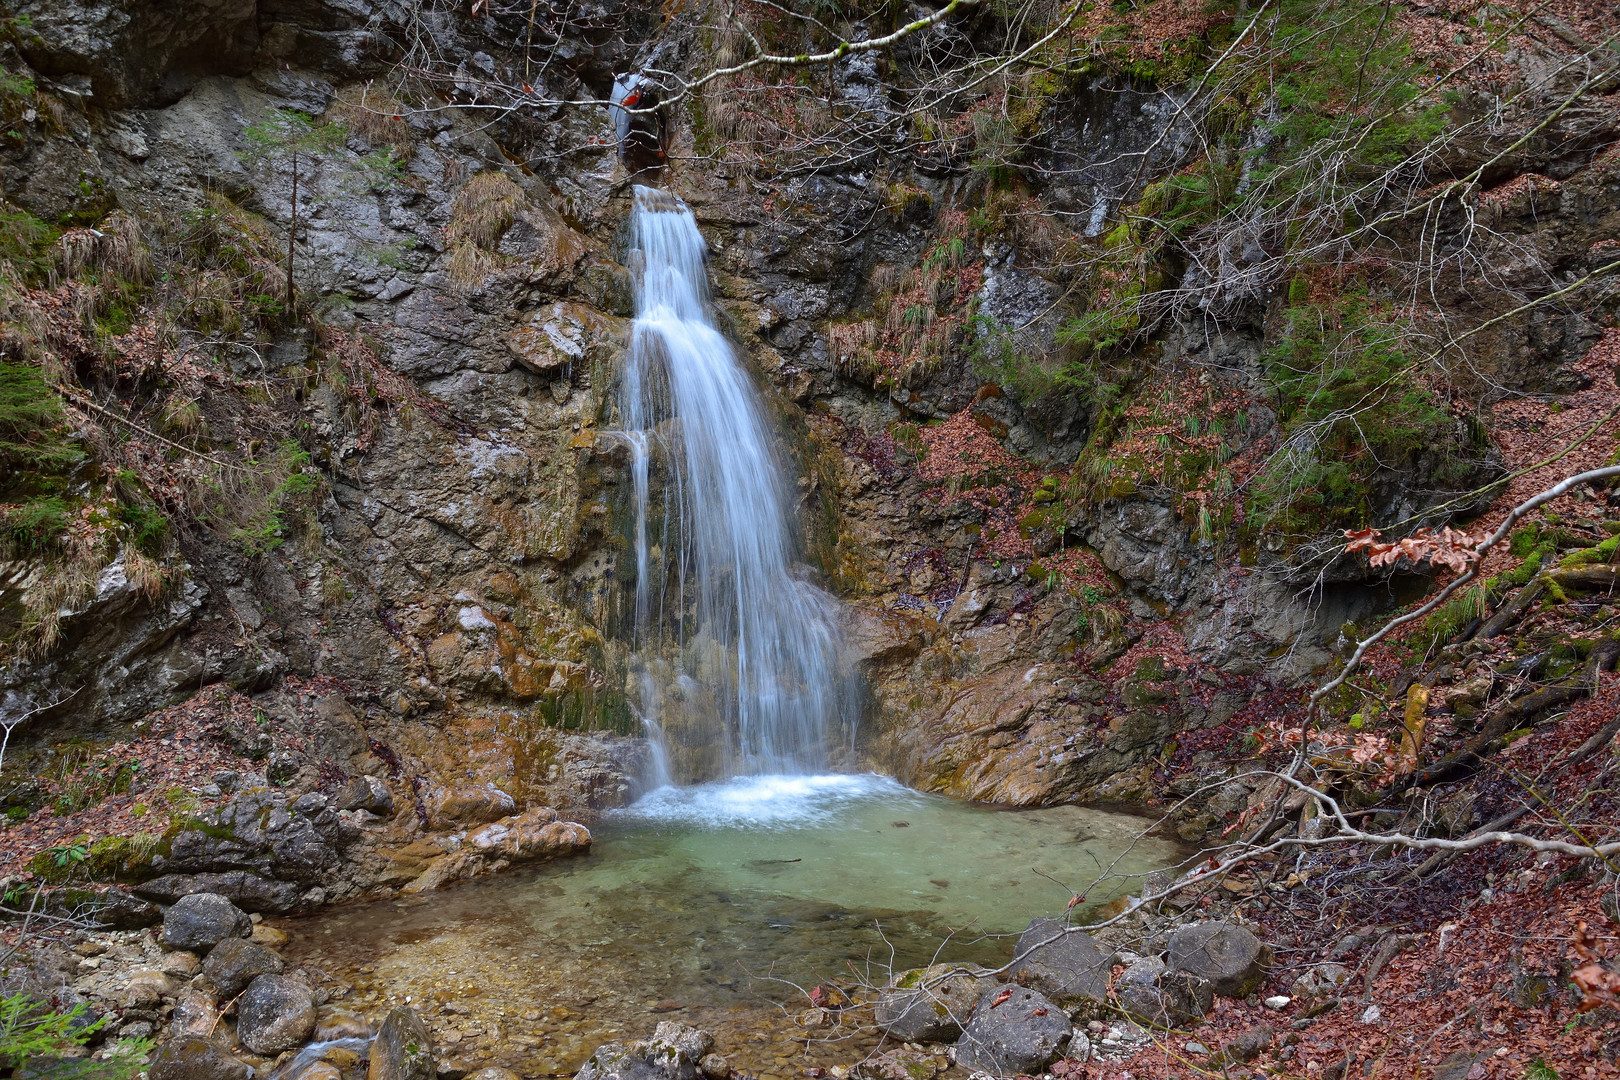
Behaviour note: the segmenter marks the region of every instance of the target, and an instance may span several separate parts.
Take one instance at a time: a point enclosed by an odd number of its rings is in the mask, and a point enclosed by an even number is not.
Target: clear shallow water
[[[910,792],[890,779],[868,776],[755,776],[685,789],[664,788],[600,824],[593,855],[408,901],[354,908],[294,924],[293,955],[355,988],[343,1002],[365,1009],[412,996],[448,1051],[532,1074],[570,1074],[601,1042],[645,1036],[664,1018],[695,1024],[717,1033],[720,1051],[747,1072],[784,1080],[808,1066],[851,1063],[876,1044],[875,1033],[849,1026],[808,1032],[796,1020],[808,1004],[792,984],[886,982],[888,971],[945,959],[999,964],[1010,957],[1013,940],[1033,916],[1061,914],[1069,894],[1032,867],[1083,889],[1124,850],[1115,872],[1140,874],[1176,862],[1179,850],[1165,839],[1138,839],[1142,819],[1076,807],[1007,812]],[[1122,886],[1089,894],[1092,904],[1110,900]]]

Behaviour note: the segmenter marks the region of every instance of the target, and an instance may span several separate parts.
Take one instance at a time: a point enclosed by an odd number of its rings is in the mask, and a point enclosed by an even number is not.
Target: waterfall
[[[637,312],[619,400],[624,439],[630,450],[636,583],[632,647],[642,717],[650,733],[662,733],[677,779],[706,779],[717,773],[803,772],[826,768],[830,743],[850,715],[847,681],[839,672],[835,601],[808,580],[798,558],[786,476],[777,455],[760,396],[709,313],[706,273],[707,249],[690,210],[677,198],[657,189],[635,187],[630,265],[637,278]]]

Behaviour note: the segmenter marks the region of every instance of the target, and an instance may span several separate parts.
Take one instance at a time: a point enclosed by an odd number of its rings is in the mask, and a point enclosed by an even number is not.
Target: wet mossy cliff
[[[612,4],[559,28],[537,68],[519,15],[373,0],[13,1],[2,27],[4,397],[0,401],[0,717],[16,721],[4,774],[14,819],[46,810],[63,747],[140,747],[154,717],[225,685],[255,720],[207,727],[244,772],[283,786],[336,790],[360,772],[378,776],[422,823],[441,789],[492,782],[522,804],[594,809],[633,798],[648,766],[625,677],[626,455],[609,434],[632,304],[622,239],[630,185],[601,107],[614,73],[651,65],[697,72],[737,46],[692,17]],[[1117,218],[1118,200],[1174,199],[1134,182],[1138,162],[1186,152],[1173,47],[1151,62],[1120,53],[1027,86],[996,128],[965,113],[939,129],[934,156],[892,148],[806,162],[791,149],[830,130],[812,109],[710,88],[668,110],[669,165],[655,179],[690,203],[709,242],[716,307],[781,422],[783,452],[795,461],[807,560],[847,605],[846,648],[868,691],[851,759],[959,797],[1023,804],[1156,795],[1155,776],[1190,740],[1317,673],[1359,626],[1425,592],[1433,576],[1334,554],[1344,528],[1449,520],[1489,504],[1505,464],[1475,405],[1490,395],[1568,394],[1613,374],[1581,365],[1604,336],[1602,311],[1516,306],[1455,273],[1438,304],[1487,328],[1448,385],[1400,377],[1407,356],[1375,330],[1392,305],[1368,280],[1324,272],[1256,288],[1241,245],[1207,266],[1177,262]],[[1469,196],[1494,238],[1472,256],[1535,294],[1590,271],[1620,234],[1613,88],[1601,86],[1494,165]],[[834,63],[835,119],[879,115],[902,54]],[[1103,301],[1174,289],[1214,298],[1147,314]],[[491,108],[492,86],[523,87],[538,104]],[[1189,47],[1219,43],[1218,19],[1186,25]],[[1442,179],[1496,151],[1458,145]],[[1391,247],[1444,241],[1455,214],[1434,235],[1391,232]],[[1332,416],[1371,395],[1379,405],[1346,428]],[[1349,334],[1360,366],[1321,367]],[[991,33],[988,13],[958,32]]]

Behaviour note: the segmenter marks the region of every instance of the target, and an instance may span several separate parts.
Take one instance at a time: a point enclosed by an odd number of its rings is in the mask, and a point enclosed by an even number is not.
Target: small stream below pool
[[[716,1034],[718,1051],[747,1073],[784,1080],[806,1067],[853,1063],[876,1044],[878,1033],[847,1022],[830,1029],[805,1029],[797,1018],[809,1005],[800,991],[820,982],[884,984],[889,972],[941,960],[1003,964],[1030,918],[1061,913],[1070,895],[1034,868],[1083,889],[1110,865],[1116,874],[1137,875],[1178,862],[1179,848],[1167,839],[1141,836],[1142,818],[1079,807],[1005,811],[917,793],[876,775],[746,777],[697,787],[662,789],[599,823],[593,854],[434,894],[349,908],[292,923],[288,958],[352,988],[338,1002],[374,1016],[408,997],[428,1022],[443,1055],[512,1068],[523,1075],[569,1075],[603,1042],[644,1037],[663,1019],[693,1024]],[[1123,882],[1088,894],[1088,907],[1132,888]]]

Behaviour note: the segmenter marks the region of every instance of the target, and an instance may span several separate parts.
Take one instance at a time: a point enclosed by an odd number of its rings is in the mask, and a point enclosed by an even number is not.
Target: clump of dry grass
[[[328,113],[329,117],[340,123],[374,147],[389,149],[396,160],[406,161],[413,153],[414,143],[407,119],[411,109],[387,89],[368,85],[340,92]]]
[[[209,192],[204,210],[188,219],[175,245],[189,272],[182,274],[174,304],[176,321],[192,326],[202,334],[232,336],[241,333],[250,321],[268,325],[283,316],[279,302],[287,293],[283,241],[262,217],[240,207],[219,192]]]
[[[469,241],[485,251],[494,251],[522,209],[525,199],[522,189],[505,173],[497,170],[491,170],[472,176],[457,193],[453,201],[451,221],[446,230],[447,239],[455,243]]]
[[[67,278],[77,278],[87,272],[100,277],[109,276],[131,284],[143,283],[151,272],[151,254],[144,237],[140,221],[127,211],[117,210],[107,216],[99,228],[76,228],[63,233],[58,241],[58,263],[61,274]]]
[[[199,403],[193,398],[177,398],[172,398],[165,404],[162,414],[162,424],[165,431],[179,437],[194,437],[202,434],[206,426]]]
[[[323,565],[321,572],[320,595],[323,608],[330,610],[339,606],[351,598],[352,594],[340,573],[329,565]]]
[[[446,271],[451,282],[462,289],[472,289],[481,285],[500,269],[502,264],[499,255],[484,250],[471,241],[465,240],[458,243],[452,248]]]
[[[464,290],[476,289],[502,268],[503,261],[497,250],[501,239],[523,209],[525,198],[522,189],[504,172],[492,170],[473,175],[457,193],[453,201],[451,221],[444,231],[451,249],[446,271],[453,285]]]
[[[70,614],[94,597],[100,572],[111,560],[113,552],[112,532],[84,518],[73,524],[57,541],[58,553],[38,580],[25,590],[22,605],[21,632],[13,645],[23,659],[37,658],[50,652],[61,641],[63,614]]]
[[[20,275],[9,262],[0,261],[0,349],[23,360],[44,365],[48,382],[55,382],[62,372],[61,364],[47,344],[53,331],[50,317],[30,294]]]
[[[126,578],[140,594],[149,600],[157,600],[163,593],[167,584],[167,577],[161,564],[155,559],[132,547],[126,547],[123,552]]]

